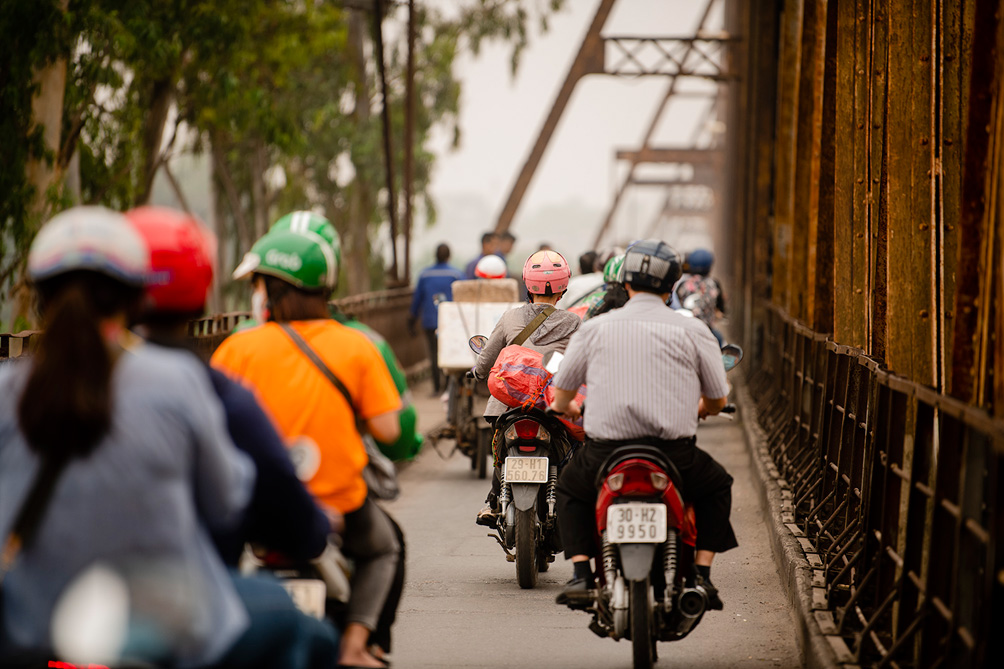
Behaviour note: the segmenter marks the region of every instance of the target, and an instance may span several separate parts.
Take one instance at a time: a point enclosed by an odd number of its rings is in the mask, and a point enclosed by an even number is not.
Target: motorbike
[[[597,636],[631,640],[634,669],[650,669],[658,657],[656,645],[658,641],[674,641],[686,637],[700,622],[708,606],[708,592],[692,577],[696,539],[696,527],[693,507],[683,501],[679,488],[681,479],[677,470],[658,448],[644,445],[629,445],[614,449],[601,467],[597,481],[600,488],[595,511],[598,547],[597,588],[567,602],[570,608],[591,613],[593,617],[589,627]],[[722,350],[726,372],[742,360],[742,348],[728,343]],[[722,412],[731,415],[737,409],[730,403]]]
[[[556,510],[556,490],[559,468],[572,451],[571,439],[559,420],[541,409],[516,407],[500,415],[495,425],[502,461],[501,488],[499,496],[500,513],[492,534],[487,535],[496,540],[505,552],[508,561],[515,563],[518,586],[527,590],[537,586],[539,572],[546,572],[560,550]],[[551,366],[544,369],[553,376],[562,357],[559,352],[549,358]],[[477,336],[471,338],[470,346],[479,353],[486,338]]]
[[[246,546],[239,565],[242,574],[252,574],[262,571],[272,574],[286,590],[295,604],[302,612],[319,619],[326,618],[336,623],[340,622],[345,613],[351,590],[349,578],[352,572],[352,567],[335,542],[329,539],[327,547],[321,555],[311,561],[291,561],[280,553],[255,546]]]
[[[447,425],[438,433],[431,435],[434,440],[445,437],[453,438],[457,449],[471,459],[471,469],[475,471],[479,480],[487,477],[492,431],[480,414],[476,405],[483,409],[484,401],[475,401],[483,395],[480,387],[485,385],[464,372],[449,374],[448,386],[449,398],[447,406]]]

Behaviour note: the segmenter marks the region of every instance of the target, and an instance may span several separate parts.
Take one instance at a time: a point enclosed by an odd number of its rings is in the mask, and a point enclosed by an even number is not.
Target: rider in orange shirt
[[[338,264],[337,250],[311,228],[318,223],[308,212],[297,212],[301,218],[285,229],[271,231],[257,242],[234,273],[235,278],[251,277],[254,289],[252,303],[260,325],[231,335],[216,351],[211,363],[251,387],[291,446],[291,455],[312,494],[334,515],[344,515],[344,552],[357,563],[340,660],[342,666],[379,668],[386,665],[371,654],[367,646],[394,577],[399,546],[389,519],[367,497],[367,488],[361,474],[368,460],[360,429],[387,443],[398,438],[400,397],[377,349],[364,335],[329,318],[327,298],[336,281]],[[342,383],[349,398],[338,389],[302,347],[307,347]]]

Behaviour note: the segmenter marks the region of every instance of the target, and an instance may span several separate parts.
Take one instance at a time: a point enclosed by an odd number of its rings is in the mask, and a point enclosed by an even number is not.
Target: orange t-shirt
[[[223,342],[211,358],[213,365],[253,390],[289,445],[305,438],[317,446],[320,457],[316,472],[307,482],[308,488],[319,501],[344,513],[359,509],[365,500],[367,488],[361,474],[368,460],[362,439],[357,430],[352,410],[342,394],[274,322],[232,334]],[[392,379],[377,348],[362,333],[327,319],[293,322],[293,327],[346,387],[361,418],[368,419],[400,409],[400,400]]]

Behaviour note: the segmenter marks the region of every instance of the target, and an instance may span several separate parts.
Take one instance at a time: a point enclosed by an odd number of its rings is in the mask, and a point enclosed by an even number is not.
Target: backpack
[[[710,277],[694,274],[689,274],[682,277],[676,289],[676,293],[682,307],[692,312],[694,316],[711,326],[715,318],[717,304],[721,291],[716,281]]]

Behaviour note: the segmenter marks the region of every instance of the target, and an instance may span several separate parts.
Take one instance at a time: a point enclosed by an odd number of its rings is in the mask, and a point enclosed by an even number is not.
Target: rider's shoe
[[[479,511],[476,517],[476,524],[489,527],[495,527],[497,524],[498,512],[491,507],[491,505],[486,503],[484,507]]]
[[[572,608],[588,606],[591,602],[592,597],[591,590],[595,588],[595,584],[591,579],[579,578],[572,578],[564,587],[561,593],[558,594],[555,600],[557,604],[570,606]]]
[[[695,580],[697,585],[703,588],[707,595],[708,601],[708,608],[711,610],[723,610],[723,603],[719,596],[717,589],[710,580],[698,575]]]

